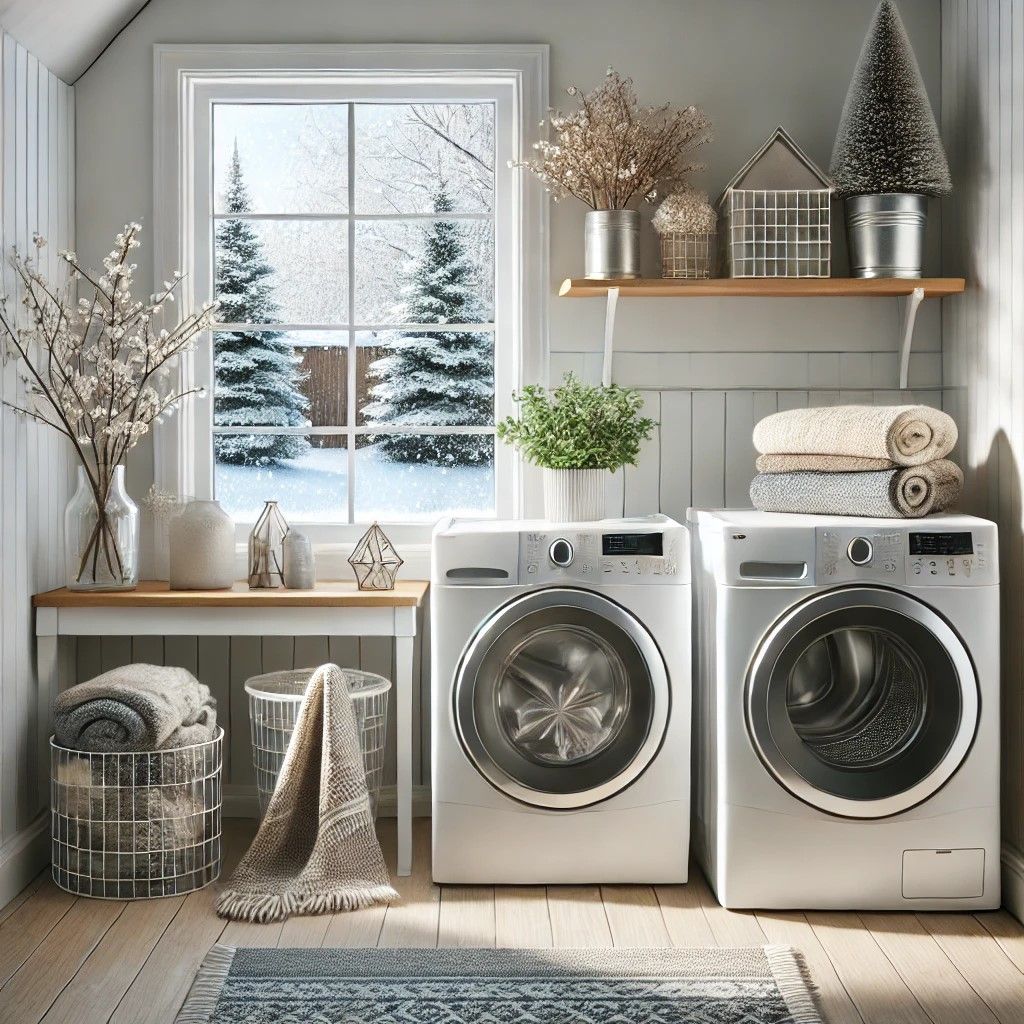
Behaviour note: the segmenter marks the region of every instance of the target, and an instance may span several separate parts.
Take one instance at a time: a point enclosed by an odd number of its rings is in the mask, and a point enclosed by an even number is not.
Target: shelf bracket
[[[602,385],[606,387],[611,384],[612,372],[612,362],[614,342],[614,330],[617,307],[620,291],[619,287],[609,287],[607,291],[604,342],[602,368]]]
[[[919,307],[925,296],[924,288],[919,286],[914,288],[904,301],[903,320],[903,333],[900,352],[899,387],[902,391],[908,388],[909,367],[911,350],[916,319]]]

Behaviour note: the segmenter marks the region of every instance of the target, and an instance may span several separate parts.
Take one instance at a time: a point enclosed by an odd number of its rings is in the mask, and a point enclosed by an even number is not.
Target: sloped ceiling
[[[0,0],[0,26],[20,42],[55,74],[66,82],[74,82],[130,19],[144,6],[147,0]]]

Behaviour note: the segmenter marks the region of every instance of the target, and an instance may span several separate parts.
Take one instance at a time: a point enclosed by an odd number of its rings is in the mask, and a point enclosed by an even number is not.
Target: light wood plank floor
[[[415,832],[415,874],[396,883],[403,900],[392,906],[263,926],[227,923],[213,915],[214,888],[179,898],[134,902],[74,899],[43,875],[0,912],[0,1016],[2,1024],[103,1024],[171,1024],[198,966],[211,944],[291,946],[723,946],[787,943],[803,951],[817,984],[827,1024],[1024,1024],[1024,928],[1005,911],[978,914],[736,913],[719,907],[698,871],[687,886],[434,886],[429,877],[429,821],[419,820]],[[251,820],[226,822],[226,878],[254,830]],[[394,822],[381,822],[382,840],[393,868]]]

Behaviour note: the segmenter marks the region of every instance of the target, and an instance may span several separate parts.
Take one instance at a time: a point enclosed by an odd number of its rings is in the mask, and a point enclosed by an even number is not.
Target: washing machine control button
[[[850,562],[856,565],[860,566],[868,564],[871,560],[873,555],[873,548],[871,543],[867,538],[861,537],[857,537],[852,540],[848,546],[847,553]]]
[[[558,538],[552,542],[549,548],[549,557],[551,562],[555,565],[563,568],[568,566],[572,563],[574,555],[574,550],[572,544],[567,540],[563,538]]]

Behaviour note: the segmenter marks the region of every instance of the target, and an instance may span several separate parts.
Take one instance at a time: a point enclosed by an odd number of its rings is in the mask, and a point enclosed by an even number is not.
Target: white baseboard
[[[32,880],[48,863],[50,854],[49,840],[50,830],[50,815],[48,811],[42,813],[28,826],[19,831],[0,847],[0,907],[4,906],[29,884]]]
[[[223,792],[222,812],[225,817],[234,818],[258,818],[258,798],[255,786],[225,784]],[[431,799],[429,786],[413,786],[413,816],[418,817],[429,817],[431,813]],[[395,817],[397,801],[395,787],[389,786],[382,788],[380,795],[379,815],[383,817]]]
[[[1024,923],[1024,853],[1011,844],[1003,842],[1001,853],[1002,875],[1002,904],[1015,916]]]

